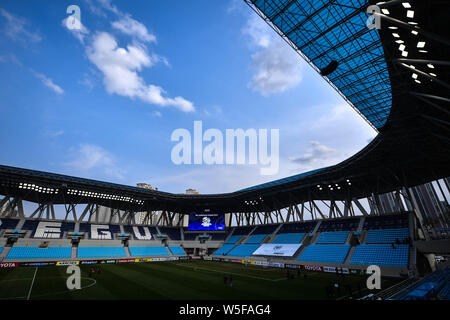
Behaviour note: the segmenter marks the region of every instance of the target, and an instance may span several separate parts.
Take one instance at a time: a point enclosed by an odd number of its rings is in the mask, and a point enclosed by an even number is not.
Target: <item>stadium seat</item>
[[[226,255],[230,256],[243,257],[249,256],[261,245],[257,244],[241,244],[243,245],[239,245],[232,250]]]
[[[298,261],[311,262],[317,262],[340,263],[344,263],[347,255],[351,245],[308,245],[298,259]]]
[[[36,259],[71,259],[71,247],[50,247],[46,248],[30,247],[12,247],[6,259],[7,260],[22,260],[31,259],[29,260]]]
[[[224,243],[229,244],[236,244],[242,237],[242,235],[233,235]]]
[[[337,231],[333,232],[322,232],[316,242],[316,244],[343,244],[345,243],[349,233],[348,231]]]
[[[224,244],[221,248],[217,249],[214,253],[214,255],[226,255],[231,249],[235,247],[235,245],[233,244]]]
[[[409,236],[409,232],[408,228],[404,228],[400,229],[384,229],[372,230],[368,230],[366,240],[366,244],[378,244],[395,243],[397,240],[402,241],[407,240]]]
[[[78,258],[111,258],[126,257],[126,255],[125,251],[123,247],[79,247],[78,250]]]
[[[154,247],[129,247],[130,254],[133,256],[168,256],[170,255],[165,246],[156,246]],[[184,251],[182,255],[185,255]]]
[[[173,255],[186,255],[185,251],[179,246],[169,246],[169,250],[171,251]]]
[[[258,244],[262,243],[262,241],[269,235],[267,234],[254,234],[249,237],[249,239],[244,243],[249,244]]]
[[[275,239],[272,243],[277,244],[292,244],[301,243],[306,233],[281,233],[283,234],[278,234]]]
[[[391,267],[402,267],[406,268],[408,264],[408,253],[409,245],[395,245],[395,249],[390,245],[361,245],[357,246],[354,252],[350,263],[357,265],[375,265]]]

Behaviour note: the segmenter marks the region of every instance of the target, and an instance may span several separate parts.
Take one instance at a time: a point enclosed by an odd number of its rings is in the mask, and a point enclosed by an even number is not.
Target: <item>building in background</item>
[[[187,189],[186,191],[186,195],[187,194],[195,195],[200,193],[195,189]]]

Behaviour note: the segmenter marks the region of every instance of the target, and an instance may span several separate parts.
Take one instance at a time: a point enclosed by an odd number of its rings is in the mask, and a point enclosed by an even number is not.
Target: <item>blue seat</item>
[[[249,256],[261,245],[257,244],[242,244],[237,246],[233,249],[226,255],[230,256],[243,257]]]
[[[350,231],[337,231],[333,232],[322,232],[316,242],[316,244],[344,244],[348,236],[349,232]]]
[[[345,260],[351,245],[308,245],[302,253],[298,259],[298,261],[313,262],[343,263]]]
[[[259,244],[269,235],[267,234],[254,234],[249,237],[249,239],[244,243],[249,244]]]
[[[394,249],[391,245],[382,245],[361,245],[357,246],[354,252],[350,263],[358,265],[375,265],[393,267],[402,267],[406,268],[408,264],[409,252],[409,245],[396,245]]]
[[[214,253],[214,255],[223,255],[228,253],[235,245],[233,244],[224,244],[221,248],[217,249]]]
[[[113,258],[126,257],[126,253],[125,252],[124,247],[79,247],[78,250],[78,258]]]
[[[403,228],[401,229],[386,229],[368,230],[366,240],[366,244],[378,244],[395,243],[396,240],[403,241],[409,238],[409,232],[408,228]]]
[[[173,255],[186,255],[185,251],[179,246],[169,246],[169,250],[171,251]]]
[[[168,256],[170,255],[165,246],[156,246],[154,247],[129,247],[130,254],[133,256]],[[181,255],[185,255],[184,251]]]
[[[46,248],[30,247],[12,247],[6,259],[7,260],[24,260],[31,259],[29,260],[44,259],[71,259],[71,247],[50,247]]]
[[[231,236],[230,236],[228,240],[224,243],[229,244],[234,244],[238,242],[242,237],[242,235],[233,235]]]
[[[278,234],[275,239],[272,243],[277,244],[293,244],[300,243],[303,239],[304,238],[306,233],[281,233],[283,234]]]

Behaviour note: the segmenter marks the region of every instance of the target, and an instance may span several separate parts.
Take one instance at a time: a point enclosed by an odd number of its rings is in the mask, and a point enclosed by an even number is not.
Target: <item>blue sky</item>
[[[362,149],[376,134],[331,87],[266,25],[242,0],[159,1],[155,0],[105,0],[49,1],[3,0],[0,4],[0,108],[3,120],[0,130],[2,150],[0,157],[1,164],[54,172],[132,185],[145,181],[164,191],[182,193],[188,188],[196,188],[202,193],[230,192],[257,184],[337,163]],[[232,129],[280,129],[280,170],[276,176],[260,176],[259,165],[174,165],[169,157],[175,143],[170,141],[171,132],[180,127],[192,131],[194,120],[203,120],[203,128]],[[81,8],[82,31],[72,31],[66,28],[66,8],[74,3]]]

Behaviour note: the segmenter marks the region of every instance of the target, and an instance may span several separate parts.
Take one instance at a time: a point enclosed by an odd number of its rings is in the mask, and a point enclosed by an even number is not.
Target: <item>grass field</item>
[[[277,269],[252,266],[245,266],[240,264],[203,261],[175,261],[171,262],[161,262],[101,265],[101,274],[95,274],[92,278],[88,278],[88,271],[93,266],[85,265],[81,266],[82,273],[81,290],[69,291],[66,286],[67,276],[66,271],[67,267],[23,267],[12,269],[0,269],[0,299],[68,299],[165,299],[213,300],[228,299],[243,300],[252,299],[256,300],[273,299],[327,299],[325,287],[338,280],[341,285],[341,292],[331,299],[346,299],[348,294],[344,286],[349,284],[354,292],[354,298],[359,296],[357,288],[358,282],[364,289],[366,277],[355,275],[347,275],[343,277],[339,275],[324,273],[302,271],[301,276],[297,278],[297,270],[290,270],[296,275],[295,279],[286,279],[287,269]],[[382,279],[382,290],[400,281],[395,279]],[[233,280],[232,286],[224,284],[224,275],[231,275]],[[367,289],[362,291],[363,295],[368,293]]]

